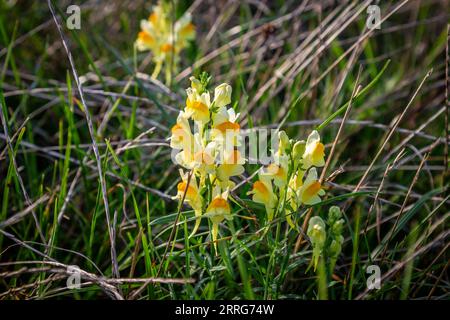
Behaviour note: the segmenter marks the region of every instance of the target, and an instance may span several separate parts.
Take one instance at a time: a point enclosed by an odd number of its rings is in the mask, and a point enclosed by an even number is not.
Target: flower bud
[[[310,238],[313,248],[313,254],[312,261],[313,259],[314,270],[316,269],[320,256],[322,256],[323,248],[326,240],[326,236],[325,223],[319,216],[315,216],[310,219],[307,234]]]
[[[192,75],[189,79],[191,82],[191,88],[197,91],[198,94],[201,94],[203,91],[203,86],[199,80],[193,76]]]
[[[305,141],[301,140],[303,141],[297,141],[293,146],[293,152],[292,154],[294,162],[295,167],[296,169],[298,165],[300,160],[302,159],[303,154],[305,150],[305,145],[306,145]]]
[[[330,223],[330,224],[336,221],[342,217],[342,215],[339,207],[337,206],[331,206],[329,210],[328,219]]]
[[[345,222],[342,218],[341,220],[342,214],[338,206],[333,206],[329,209],[328,218],[328,224],[330,227],[330,232],[334,237],[338,237],[340,236],[342,232],[343,226]]]
[[[278,148],[280,156],[281,155],[284,154],[286,154],[290,148],[290,143],[289,138],[285,132],[286,131],[280,131],[278,132],[279,144]]]
[[[310,238],[313,245],[314,246],[323,247],[324,244],[326,239],[326,235],[325,224],[323,220],[319,216],[315,216],[310,219],[307,234]]]
[[[328,250],[330,258],[334,259],[338,257],[340,253],[342,248],[342,244],[344,240],[345,239],[341,236],[340,236],[335,239],[333,239],[330,245]]]
[[[215,105],[214,106],[218,108],[222,107],[231,103],[231,101],[232,87],[225,83],[221,84],[215,88],[214,97],[214,101]]]

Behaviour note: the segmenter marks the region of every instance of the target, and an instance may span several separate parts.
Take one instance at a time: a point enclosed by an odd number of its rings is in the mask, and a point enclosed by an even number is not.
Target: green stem
[[[162,67],[162,62],[163,64],[162,60],[159,60],[155,62],[155,68],[152,74],[151,78],[155,80],[156,80],[160,72]]]

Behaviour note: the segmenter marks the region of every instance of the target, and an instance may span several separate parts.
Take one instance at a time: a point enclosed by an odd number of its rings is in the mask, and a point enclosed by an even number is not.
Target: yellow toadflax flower
[[[322,201],[320,197],[321,196],[325,195],[325,191],[322,188],[321,184],[318,180],[316,168],[312,167],[309,171],[307,176],[303,184],[299,190],[299,197],[302,204],[309,205],[313,205]]]
[[[293,176],[291,178],[288,185],[287,195],[287,199],[290,205],[293,210],[297,210],[300,205],[301,205],[300,196],[300,192],[301,188],[303,185],[303,178],[305,173],[306,172],[302,170],[298,170],[296,174]]]
[[[274,194],[272,185],[270,177],[260,173],[259,176],[259,180],[254,183],[252,190],[247,194],[252,195],[252,201],[263,204],[265,207],[268,218],[268,221],[272,221],[274,215],[274,211],[277,204],[278,199],[276,195]]]
[[[226,150],[223,159],[223,163],[218,166],[216,172],[217,178],[223,183],[227,184],[230,177],[241,175],[244,171],[243,163],[245,163],[245,159],[243,158],[238,150],[232,150],[229,154]]]
[[[214,93],[214,104],[216,108],[221,108],[225,106],[230,104],[231,102],[232,87],[229,84],[223,83],[221,84],[215,88]]]
[[[174,27],[175,35],[177,35],[176,40],[176,46],[180,51],[188,45],[189,41],[193,40],[195,37],[195,27],[191,22],[192,18],[190,14],[189,13],[185,13],[177,22],[176,20]]]
[[[308,137],[306,144],[305,150],[302,158],[303,160],[303,169],[305,170],[311,167],[311,166],[320,167],[324,166],[325,163],[324,159],[325,155],[324,150],[324,145],[320,141],[320,135],[315,129]]]
[[[186,90],[187,96],[185,111],[187,117],[192,119],[203,124],[209,122],[210,118],[210,109],[209,111],[211,105],[209,92],[204,92],[200,94],[197,90],[191,87]]]
[[[171,128],[170,147],[176,149],[183,149],[187,146],[192,145],[193,137],[188,120],[185,115],[186,114],[181,110],[177,119],[177,123]]]
[[[212,119],[213,123],[211,135],[212,140],[216,141],[224,148],[228,148],[232,146],[236,146],[240,145],[240,126],[237,121],[239,114],[235,113],[234,108],[227,109],[223,106],[218,109],[217,113],[214,113]],[[216,105],[216,100],[214,100],[214,105]]]
[[[287,194],[286,198],[288,203],[292,210],[291,214],[286,215],[286,219],[289,224],[293,229],[297,229],[292,219],[292,215],[297,211],[301,204],[300,197],[300,191],[303,184],[304,171],[298,169],[298,172],[293,176],[291,178],[288,185]]]
[[[290,143],[289,138],[285,132],[286,131],[279,131],[278,134],[278,149],[275,154],[275,156],[281,157],[282,156],[287,155],[288,149],[290,149]]]
[[[136,48],[140,51],[151,51],[153,55],[153,59],[156,64],[152,77],[156,78],[160,71],[163,63],[166,63],[166,74],[170,72],[172,67],[176,67],[178,59],[178,54],[188,45],[189,41],[195,39],[195,28],[191,21],[191,15],[187,13],[173,23],[172,13],[173,9],[171,5],[160,1],[157,5],[152,8],[152,12],[147,20],[142,20],[140,24],[141,29],[135,42]],[[169,83],[171,79],[167,79]]]
[[[232,109],[227,109],[224,107],[218,108],[218,112],[213,115],[213,128],[218,130],[219,131],[223,134],[225,134],[227,130],[238,131],[240,130],[240,126],[237,122],[237,118],[239,117],[239,114],[235,114],[235,111]]]
[[[245,160],[237,149],[235,144],[230,144],[228,148],[224,148],[223,141],[213,139],[210,131],[213,127],[213,123],[218,126],[218,130],[230,127],[239,135],[240,128],[236,121],[237,116],[232,109],[227,110],[226,106],[231,103],[231,86],[224,83],[215,88],[213,102],[207,88],[210,78],[206,73],[202,73],[199,78],[191,77],[190,87],[186,90],[187,96],[185,108],[181,111],[173,128],[170,139],[172,148],[180,151],[175,154],[175,162],[185,168],[191,170],[194,184],[192,188],[188,188],[186,201],[194,208],[196,216],[196,223],[191,236],[195,234],[199,226],[202,213],[202,205],[210,201],[205,212],[212,222],[212,238],[214,242],[217,240],[218,226],[224,219],[231,219],[231,210],[227,200],[228,192],[234,185],[230,178],[243,173]],[[183,182],[178,185],[178,198],[180,198],[180,189],[186,186],[186,176],[181,175]],[[192,120],[197,131],[194,135],[191,131],[190,120]],[[202,187],[199,191],[197,181]],[[192,200],[198,198],[202,201]],[[188,27],[185,31],[190,31]],[[218,159],[220,155],[223,159]],[[195,193],[199,197],[194,197]]]
[[[234,115],[234,109],[229,111],[224,107],[231,102],[231,95],[232,89],[228,84],[224,83],[215,88],[214,99],[212,103],[209,92],[204,89],[200,81],[194,77],[190,77],[191,87],[186,90],[187,96],[185,112],[187,117],[204,125],[210,120],[212,114],[215,126],[223,125],[217,129],[224,131],[229,128],[236,130],[239,130],[239,126],[236,122],[238,115]],[[210,109],[214,106],[214,110]]]
[[[281,190],[287,185],[288,173],[288,158],[285,154],[281,156],[275,155],[275,163],[272,163],[267,166],[265,171],[264,174],[272,179],[276,187],[277,186]]]
[[[182,200],[184,198],[186,203],[190,205],[194,211],[196,219],[195,225],[191,235],[195,234],[200,224],[200,220],[202,215],[202,210],[203,198],[200,193],[198,187],[197,178],[193,175],[192,175],[188,185],[188,173],[183,173],[183,170],[180,170],[180,175],[182,180],[177,186],[177,194],[174,199]],[[184,192],[186,195],[184,196]]]
[[[273,154],[274,162],[268,165],[265,170],[264,174],[271,178],[276,186],[280,189],[280,193],[284,193],[282,191],[288,183],[288,179],[289,159],[288,151],[290,148],[290,143],[289,139],[287,135],[284,131],[278,131],[278,150]]]
[[[271,201],[276,198],[280,204],[278,208],[285,216],[288,223],[292,228],[297,229],[293,221],[293,217],[301,205],[313,205],[321,202],[321,198],[325,193],[320,182],[317,180],[317,167],[324,166],[324,146],[320,141],[320,137],[318,131],[313,131],[309,136],[306,143],[302,140],[300,141],[290,140],[285,131],[278,131],[278,146],[276,150],[272,150],[274,162],[265,167],[260,173],[260,177],[265,177],[267,181],[259,181],[254,186],[250,194],[257,194],[257,197],[254,196],[254,201],[264,203]],[[273,217],[273,210],[267,210],[270,221]],[[305,180],[304,177],[309,168],[309,172]],[[267,190],[275,196],[268,197],[269,192]],[[274,185],[274,189],[272,189],[272,180]],[[259,195],[264,193],[264,197]]]
[[[193,144],[191,145],[187,143],[183,146],[183,150],[175,156],[176,162],[182,166],[188,169],[194,169],[195,172],[200,174],[203,178],[210,173],[214,173],[215,168],[215,164],[216,150],[214,142],[210,142],[205,145],[205,141],[200,138],[200,133],[194,134]]]
[[[220,194],[220,188],[215,187],[213,191],[213,199],[206,209],[206,216],[209,217],[212,223],[212,241],[213,241],[216,253],[217,255],[217,238],[219,225],[224,219],[231,220],[232,218],[230,206],[228,202],[228,190]]]

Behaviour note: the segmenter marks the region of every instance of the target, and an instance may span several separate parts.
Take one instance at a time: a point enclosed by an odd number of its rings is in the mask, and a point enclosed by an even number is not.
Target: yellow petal
[[[188,37],[192,36],[195,31],[195,27],[192,23],[188,23],[187,25],[182,28],[179,32],[182,37]]]
[[[148,20],[155,25],[157,24],[158,18],[157,14],[154,12],[149,16]]]
[[[187,112],[192,114],[192,118],[196,121],[205,121],[209,120],[209,110],[207,106],[203,103],[200,101],[193,101],[187,98],[186,105]]]
[[[140,31],[138,35],[138,40],[140,40],[144,45],[148,46],[152,46],[154,43],[154,39],[151,35],[144,31]]]
[[[238,123],[234,123],[229,121],[226,121],[214,127],[223,133],[224,134],[229,130],[236,131],[240,129],[240,125]]]
[[[185,181],[181,182],[177,185],[177,189],[178,191],[181,196],[182,197],[185,191],[185,189],[186,191],[186,194],[185,199],[193,201],[197,197],[198,193],[198,189],[197,191],[190,183],[188,187],[187,184]],[[187,191],[186,189],[186,185],[187,187]]]
[[[160,49],[161,49],[162,52],[167,53],[173,51],[173,46],[171,44],[167,43],[165,44],[163,44]]]
[[[218,198],[213,199],[208,207],[207,211],[218,210],[224,210],[228,212],[230,211],[230,208],[228,202],[224,199],[220,197],[216,197]]]
[[[195,235],[200,225],[202,212],[200,211],[202,210],[194,210],[194,211],[196,218],[195,225],[193,230],[189,236],[188,238],[190,238]]]
[[[218,230],[219,224],[217,223],[213,223],[212,226],[212,238],[215,250],[216,256],[218,253],[217,246],[217,242]]]

